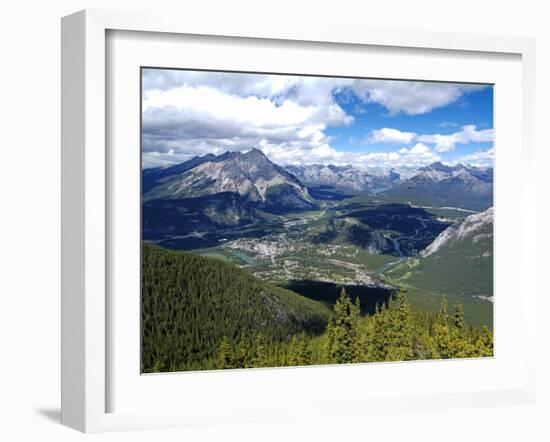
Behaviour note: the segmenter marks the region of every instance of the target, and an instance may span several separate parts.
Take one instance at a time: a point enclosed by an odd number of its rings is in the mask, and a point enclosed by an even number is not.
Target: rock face
[[[433,242],[421,252],[422,256],[427,257],[454,243],[465,241],[469,241],[475,243],[492,236],[493,216],[493,207],[483,212],[469,216],[457,223],[453,224],[437,236]]]
[[[156,199],[174,199],[195,198],[218,194],[227,192],[237,194],[246,202],[256,203],[267,208],[290,209],[306,209],[314,207],[312,200],[308,193],[307,188],[294,176],[270,161],[260,150],[254,149],[246,153],[230,152],[217,156],[209,155],[202,157],[197,157],[185,163],[164,170],[144,171],[144,182],[146,171],[149,176],[155,175],[160,177],[144,193],[144,201]]]
[[[364,191],[377,192],[392,187],[394,183],[398,181],[401,176],[392,170],[385,173],[377,174],[370,173],[349,165],[343,166],[325,165],[315,164],[313,165],[287,166],[286,170],[294,175],[301,181],[310,185],[315,185],[330,186],[355,191]]]

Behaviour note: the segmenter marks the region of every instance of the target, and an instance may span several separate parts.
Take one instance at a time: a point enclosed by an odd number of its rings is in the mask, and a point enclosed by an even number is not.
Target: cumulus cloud
[[[489,142],[493,141],[493,129],[477,130],[476,125],[467,125],[462,127],[461,131],[446,135],[437,134],[429,135],[422,135],[418,137],[419,141],[436,145],[435,146],[435,150],[439,152],[448,152],[453,151],[458,143],[463,144],[467,144],[473,142],[477,143],[484,142]]]
[[[346,165],[350,164],[366,169],[370,168],[397,169],[415,169],[421,166],[427,165],[437,161],[441,161],[441,156],[425,145],[419,143],[409,149],[407,148],[402,148],[397,151],[383,152],[360,152],[340,151],[333,148],[329,144],[324,144],[308,152],[305,152],[298,148],[282,148],[276,145],[265,145],[261,146],[262,151],[275,162],[282,165],[289,164],[323,164]]]
[[[492,167],[494,162],[494,148],[492,147],[485,150],[480,150],[467,155],[462,156],[455,159],[455,163],[462,163],[467,164],[478,167],[484,168],[488,167]]]
[[[397,167],[401,164],[425,164],[441,157],[426,145],[434,145],[437,152],[450,143],[443,138],[422,139],[420,135],[388,127],[371,132],[370,138],[373,143],[396,143],[396,152],[346,152],[333,147],[331,138],[327,133],[327,128],[352,125],[355,119],[338,102],[378,103],[386,107],[391,116],[401,112],[412,115],[428,112],[436,107],[455,101],[475,87],[451,84],[349,79],[195,71],[143,69],[142,80],[142,133],[143,167],[161,166],[183,161],[207,153],[221,154],[226,151],[243,151],[254,147],[262,149],[271,159],[282,164],[295,163],[321,163],[373,165]],[[464,126],[462,138],[456,140],[479,138],[482,131],[477,131],[475,126]],[[435,134],[430,137],[449,137]]]
[[[392,115],[403,112],[409,115],[417,115],[427,113],[436,108],[442,107],[457,101],[460,97],[466,93],[482,89],[485,86],[479,85],[469,85],[461,84],[409,81],[379,80],[355,80],[354,87],[358,92],[362,96],[368,101],[380,104],[387,108]]]
[[[405,144],[409,144],[413,142],[417,135],[413,132],[404,132],[397,129],[391,128],[383,128],[381,129],[373,130],[370,135],[367,141],[370,143],[384,143]]]
[[[354,119],[345,113],[335,102],[322,105],[302,105],[287,99],[278,104],[267,98],[260,98],[254,95],[241,97],[207,86],[190,87],[186,86],[163,90],[158,89],[150,91],[144,98],[142,108],[142,148],[144,152],[176,153],[185,151],[189,156],[208,152],[219,153],[228,150],[241,150],[264,145],[277,145],[283,148],[298,148],[308,151],[328,143],[330,139],[324,132],[327,126],[349,125]]]
[[[476,125],[464,125],[460,131],[449,134],[425,134],[419,135],[413,132],[403,132],[397,129],[387,128],[373,130],[367,139],[367,143],[381,143],[410,144],[415,141],[419,141],[425,143],[433,145],[437,152],[449,152],[454,150],[457,144],[463,144],[489,142],[493,141],[493,129],[477,130]]]

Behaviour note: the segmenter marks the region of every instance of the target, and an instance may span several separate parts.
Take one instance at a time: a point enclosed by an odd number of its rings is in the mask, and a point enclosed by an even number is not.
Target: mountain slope
[[[273,163],[259,149],[253,149],[247,153],[229,152],[214,158],[210,157],[205,161],[203,157],[196,158],[194,167],[188,168],[185,162],[179,166],[182,171],[157,180],[153,187],[144,192],[144,201],[155,199],[177,199],[201,197],[226,192],[236,193],[246,201],[252,202],[271,207],[294,209],[308,209],[314,206],[306,188],[297,178]]]
[[[375,175],[349,165],[345,166],[325,165],[316,164],[312,165],[286,166],[286,170],[294,175],[301,181],[309,185],[313,185],[332,186],[338,188],[355,191],[364,191],[377,192],[392,187],[394,183],[399,180],[399,174],[392,171],[382,174]]]
[[[184,173],[206,162],[214,160],[216,156],[212,154],[207,154],[202,156],[197,156],[185,162],[168,167],[160,167],[144,169],[142,173],[142,194],[146,194],[158,184],[160,180],[176,175]]]
[[[410,258],[385,272],[390,281],[404,287],[413,294],[418,292],[439,297],[445,295],[455,299],[460,299],[468,313],[468,317],[475,323],[492,321],[492,305],[493,287],[493,207],[486,211],[467,217],[461,221],[450,226],[436,237],[433,242],[414,258]]]
[[[328,221],[319,229],[311,234],[311,242],[318,244],[352,244],[366,250],[372,254],[390,254],[397,253],[394,244],[391,239],[385,236],[378,230],[374,229],[354,218],[350,217],[342,217],[340,218],[333,218]]]
[[[225,263],[218,259],[201,257],[192,253],[171,251],[144,243],[142,250],[142,371],[151,372],[156,364],[166,371],[173,371],[203,367],[215,356],[215,352],[224,335],[236,343],[242,334],[251,335],[261,332],[268,341],[285,341],[295,333],[303,331],[309,334],[319,334],[324,330],[330,311],[319,303],[300,296],[295,293],[259,280],[246,271]]]
[[[464,241],[470,241],[474,243],[487,239],[492,238],[493,214],[493,207],[483,212],[469,216],[460,222],[453,224],[436,237],[436,238],[426,249],[421,252],[422,256],[427,257],[435,253],[449,249],[458,243]]]
[[[199,246],[211,246],[212,242],[194,233],[197,232],[211,232],[220,229],[243,226],[259,220],[260,216],[251,203],[247,203],[235,193],[226,192],[197,198],[177,199],[157,199],[144,202],[142,206],[142,239],[147,240],[163,241],[164,246],[178,248],[195,248]],[[187,247],[180,247],[183,243]]]
[[[399,183],[393,188],[382,193],[387,197],[401,201],[409,201],[416,204],[427,206],[454,206],[466,209],[477,210],[485,210],[493,205],[493,169],[480,169],[460,164],[454,167],[446,166],[441,163],[433,163],[432,165],[420,168],[415,174]]]

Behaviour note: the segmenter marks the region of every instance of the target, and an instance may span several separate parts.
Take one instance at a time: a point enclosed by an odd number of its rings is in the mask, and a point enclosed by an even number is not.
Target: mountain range
[[[342,166],[314,164],[310,165],[286,166],[286,170],[294,175],[302,182],[309,185],[318,185],[327,186],[354,191],[367,191],[375,193],[392,187],[400,179],[400,175],[393,170],[377,174],[371,173],[360,169],[351,165]]]
[[[144,169],[142,173],[143,239],[151,239],[168,236],[185,235],[192,232],[206,232],[228,227],[242,226],[259,221],[265,221],[269,216],[318,209],[321,196],[328,189],[334,189],[334,193],[343,192],[347,197],[363,194],[370,195],[375,194],[380,201],[415,204],[422,206],[453,206],[469,210],[484,210],[492,206],[493,170],[477,168],[463,165],[447,166],[441,163],[435,163],[419,169],[407,178],[392,170],[386,172],[374,173],[353,166],[317,165],[288,166],[284,168],[272,162],[261,150],[253,149],[245,153],[237,152],[226,152],[220,155],[209,154],[196,157],[174,166]],[[372,237],[371,241],[381,250],[391,249],[392,245]],[[351,230],[358,231],[359,226],[353,226]]]
[[[493,168],[483,169],[459,164],[455,166],[447,166],[439,162],[423,167],[410,177],[399,182],[392,188],[383,193],[390,198],[426,206],[453,206],[473,210],[485,210],[493,205]]]
[[[437,162],[406,175],[392,169],[375,173],[350,165],[343,166],[314,164],[310,165],[288,165],[283,168],[269,160],[260,149],[252,149],[246,153],[236,152],[226,152],[220,155],[207,154],[173,166],[144,169],[142,175],[142,186],[143,200],[193,198],[225,192],[236,193],[248,201],[268,205],[277,203],[290,208],[307,208],[314,205],[307,186],[325,186],[357,192],[370,192],[416,199],[428,199],[449,203],[448,199],[459,199],[467,196],[486,201],[484,210],[492,205],[493,168],[483,169],[462,164],[450,166]]]
[[[142,239],[166,248],[199,251],[243,266],[266,281],[321,281],[327,282],[351,281],[358,284],[373,278],[372,274],[363,275],[362,269],[375,269],[391,286],[403,287],[422,308],[434,307],[433,299],[446,295],[463,297],[466,314],[480,324],[492,317],[488,300],[492,295],[492,237],[493,171],[461,164],[450,166],[437,162],[410,172],[371,172],[352,166],[319,165],[283,166],[275,164],[259,150],[254,149],[245,153],[229,152],[219,155],[207,154],[173,166],[142,170]],[[480,212],[464,217],[467,211]]]

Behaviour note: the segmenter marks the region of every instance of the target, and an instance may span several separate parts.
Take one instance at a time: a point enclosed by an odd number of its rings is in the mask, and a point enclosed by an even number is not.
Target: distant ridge
[[[454,206],[465,209],[480,210],[485,210],[493,205],[493,168],[482,169],[461,164],[454,166],[447,166],[439,162],[423,167],[410,177],[396,184],[396,186],[383,193],[388,197],[411,202],[419,205],[436,206]]]

